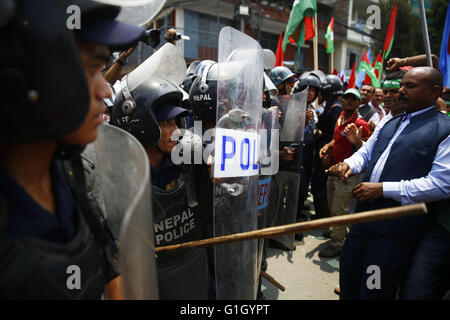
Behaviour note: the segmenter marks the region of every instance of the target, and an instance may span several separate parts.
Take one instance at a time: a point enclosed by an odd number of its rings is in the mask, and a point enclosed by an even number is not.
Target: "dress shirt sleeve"
[[[383,196],[397,201],[404,205],[409,204],[442,200],[450,197],[450,135],[439,145],[431,170],[426,177],[409,180],[403,180],[399,182],[383,182]]]
[[[373,121],[373,122],[376,126],[380,121],[381,120],[379,115],[377,111],[375,109],[375,112],[369,120],[370,121],[368,122]]]
[[[375,130],[371,137],[364,143],[358,151],[354,153],[351,157],[344,160],[344,162],[348,164],[353,174],[358,174],[364,171],[371,158],[372,153],[378,137],[379,130]]]

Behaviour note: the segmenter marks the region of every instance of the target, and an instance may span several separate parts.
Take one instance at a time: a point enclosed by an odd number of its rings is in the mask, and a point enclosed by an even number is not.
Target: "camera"
[[[140,40],[141,41],[154,48],[156,48],[160,43],[160,39],[161,31],[156,29],[148,29],[150,30],[146,30]]]
[[[173,40],[179,41],[177,40],[190,40],[190,37],[185,35],[181,35],[180,33],[175,33],[174,38]]]

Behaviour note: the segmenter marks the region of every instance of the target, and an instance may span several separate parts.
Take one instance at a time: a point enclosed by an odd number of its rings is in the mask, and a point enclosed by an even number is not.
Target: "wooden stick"
[[[318,37],[319,33],[318,26],[317,17],[317,13],[315,13],[314,18],[314,27],[315,35],[313,39],[313,45],[314,63],[314,70],[318,70]]]
[[[331,61],[331,69],[330,73],[332,74],[334,70],[334,53],[333,51],[330,55]]]
[[[262,270],[260,270],[261,276],[263,277],[271,283],[276,287],[282,291],[284,292],[285,291],[285,287],[278,282],[271,276]]]
[[[374,210],[353,214],[348,214],[340,216],[290,224],[251,231],[212,238],[188,242],[167,246],[163,246],[155,248],[155,252],[167,251],[208,246],[261,238],[273,238],[280,235],[293,234],[301,232],[345,225],[350,225],[358,223],[398,218],[415,215],[423,215],[427,213],[427,209],[424,203],[409,205],[389,208]]]

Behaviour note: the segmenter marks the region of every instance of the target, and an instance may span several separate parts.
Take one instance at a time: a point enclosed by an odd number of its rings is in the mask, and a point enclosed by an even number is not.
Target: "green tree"
[[[431,8],[426,12],[427,16],[428,24],[428,28],[430,41],[431,51],[438,56],[440,55],[441,44],[447,11],[448,4],[448,0],[432,0],[431,4]]]
[[[396,1],[397,3],[397,14],[393,46],[388,59],[392,57],[406,57],[425,53],[420,18],[415,15],[414,14],[409,0],[380,0],[381,22],[381,29],[374,29],[372,32],[373,37],[376,39],[373,46],[374,52],[377,53],[384,48],[384,40],[386,36],[389,24],[391,12]]]

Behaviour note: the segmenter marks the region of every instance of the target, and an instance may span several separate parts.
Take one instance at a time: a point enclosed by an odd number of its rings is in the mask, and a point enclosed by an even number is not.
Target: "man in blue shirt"
[[[342,178],[365,171],[364,181],[353,188],[353,196],[359,201],[357,211],[362,211],[422,202],[442,201],[450,197],[450,119],[436,110],[435,104],[442,90],[442,77],[438,71],[429,67],[421,67],[410,70],[402,79],[399,99],[407,112],[402,116],[395,117],[382,127],[376,139],[372,139],[351,157],[339,165],[338,176]],[[384,221],[358,224],[353,226],[345,243],[341,257],[341,266],[340,283],[342,299],[386,299],[393,298],[398,287],[404,279],[410,259],[418,242],[425,231],[425,217],[408,217]],[[379,266],[381,274],[381,288],[367,286],[367,279],[372,274],[366,270],[372,265]]]

